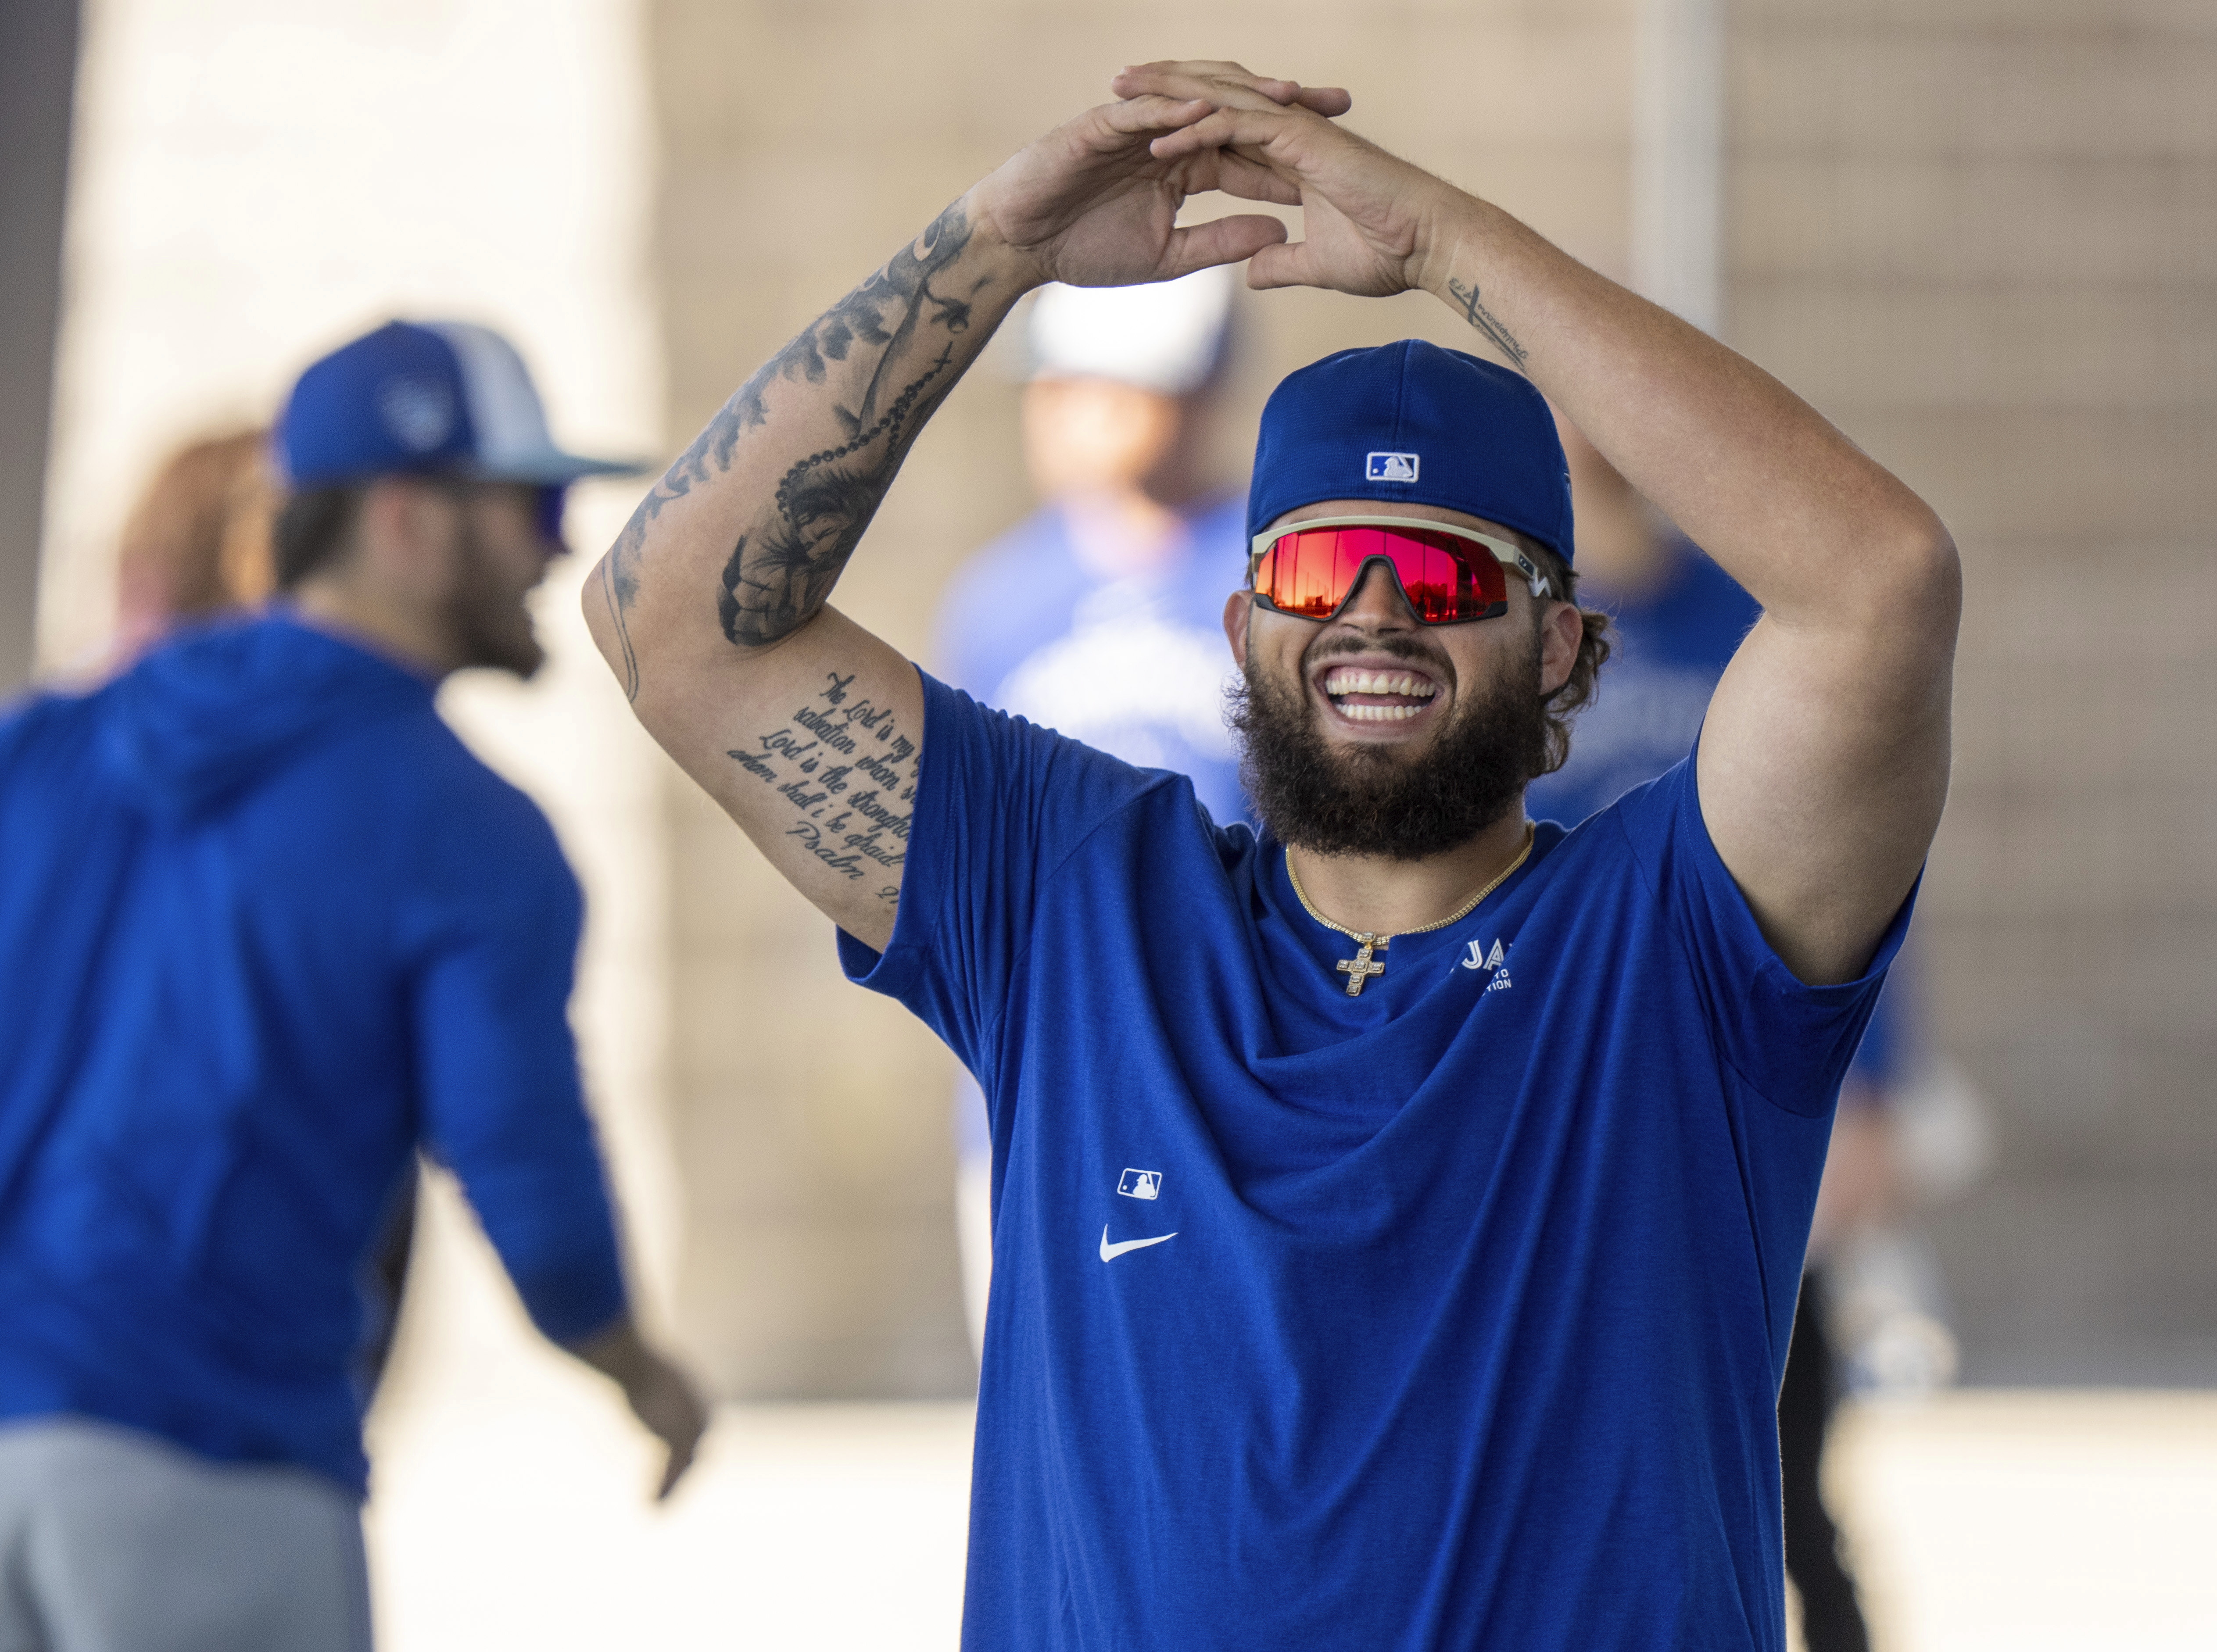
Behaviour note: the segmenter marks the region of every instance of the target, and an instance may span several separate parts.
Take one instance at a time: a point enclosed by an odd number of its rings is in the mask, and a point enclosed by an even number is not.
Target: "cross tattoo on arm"
[[[1373,950],[1383,950],[1390,942],[1390,937],[1367,933],[1354,934],[1351,938],[1357,943],[1358,950],[1355,959],[1338,961],[1336,968],[1348,975],[1347,995],[1351,997],[1359,997],[1367,977],[1382,974],[1386,967],[1382,962],[1373,961]]]

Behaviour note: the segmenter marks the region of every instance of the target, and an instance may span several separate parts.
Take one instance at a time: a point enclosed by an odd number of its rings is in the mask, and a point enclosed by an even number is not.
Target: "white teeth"
[[[1416,715],[1423,707],[1410,706],[1384,706],[1358,705],[1339,707],[1342,715],[1352,720],[1376,721],[1405,720]]]
[[[1408,674],[1385,674],[1350,669],[1330,673],[1324,685],[1326,693],[1336,696],[1355,693],[1374,694],[1396,694],[1428,700],[1437,693],[1436,687],[1427,680]]]

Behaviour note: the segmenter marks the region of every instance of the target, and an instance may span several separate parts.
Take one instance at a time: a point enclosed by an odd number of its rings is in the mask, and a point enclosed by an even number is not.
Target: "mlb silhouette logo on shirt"
[[[1418,479],[1419,455],[1414,453],[1373,452],[1367,454],[1365,480],[1414,483]]]
[[[1127,1168],[1122,1171],[1117,1189],[1120,1194],[1138,1199],[1152,1200],[1159,1198],[1161,1173]]]

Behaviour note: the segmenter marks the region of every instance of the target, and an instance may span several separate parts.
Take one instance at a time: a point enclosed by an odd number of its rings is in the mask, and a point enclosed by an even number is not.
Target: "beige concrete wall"
[[[1726,336],[1800,390],[1936,505],[1961,542],[1967,576],[1955,789],[1927,885],[1921,921],[1941,1041],[1964,1061],[1998,1111],[2001,1158],[1990,1181],[1939,1223],[1972,1377],[2217,1376],[2217,9],[2170,0],[1739,0],[1730,48]]]
[[[1164,56],[1221,56],[1356,93],[1358,128],[1504,204],[1613,274],[1626,269],[1632,28],[1630,0],[1483,0],[1479,3],[1134,3],[1086,7],[966,0],[931,7],[656,0],[651,49],[664,166],[657,238],[673,443],[699,426],[755,364],[923,226],[944,203],[1029,138],[1106,94],[1121,65]],[[763,867],[732,828],[687,786],[671,795],[672,1113],[689,1213],[681,1304],[688,1334],[725,1392],[753,1395],[948,1393],[970,1382],[951,1224],[948,1056],[902,1011],[839,983],[826,928]],[[843,607],[926,659],[933,603],[959,559],[1029,509],[1016,446],[1015,391],[988,360],[921,440],[840,593]],[[1415,334],[1472,348],[1472,334],[1430,299],[1368,303],[1308,293],[1246,296],[1224,468],[1237,476],[1263,395],[1281,374],[1331,349]]]

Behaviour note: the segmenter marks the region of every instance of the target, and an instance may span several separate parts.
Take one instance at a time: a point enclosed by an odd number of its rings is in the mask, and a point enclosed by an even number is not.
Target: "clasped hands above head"
[[[1111,83],[1121,102],[1090,109],[1021,151],[972,191],[971,207],[982,229],[1029,261],[1031,279],[1082,286],[1123,285],[1170,279],[1209,265],[1248,261],[1250,287],[1311,286],[1377,297],[1428,285],[1432,251],[1451,202],[1469,198],[1335,123],[1353,104],[1347,90],[1257,75],[1232,62],[1157,62],[1124,69]],[[1182,228],[1175,221],[1185,200],[1208,192],[1303,210],[1304,240],[1289,243],[1285,225],[1274,215],[1238,213]]]

